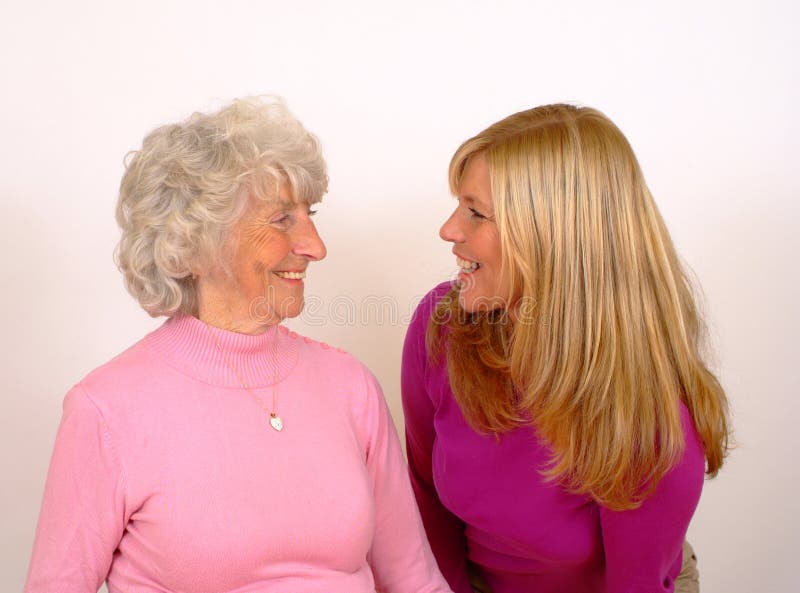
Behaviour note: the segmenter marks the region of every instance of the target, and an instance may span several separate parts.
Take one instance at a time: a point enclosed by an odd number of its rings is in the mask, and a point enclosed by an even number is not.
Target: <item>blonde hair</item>
[[[598,502],[614,509],[636,508],[679,459],[685,444],[678,403],[683,399],[704,445],[708,475],[716,475],[728,450],[727,402],[722,386],[701,360],[705,332],[690,285],[663,221],[648,190],[635,155],[622,132],[598,110],[559,104],[540,107],[508,116],[462,144],[451,159],[450,189],[457,194],[465,168],[473,155],[484,154],[489,164],[493,205],[501,243],[503,270],[510,282],[510,293],[519,298],[515,322],[503,323],[509,316],[491,312],[463,313],[454,294],[443,300],[429,326],[428,343],[434,357],[445,341],[450,383],[466,418],[476,430],[497,433],[531,422],[552,448],[551,464],[543,472],[574,492],[588,494]]]
[[[244,213],[250,196],[262,199],[277,199],[280,187],[287,183],[294,201],[316,203],[327,190],[328,179],[319,141],[290,113],[283,100],[277,97],[252,97],[239,99],[212,114],[195,113],[183,122],[159,127],[146,136],[141,149],[128,154],[115,215],[122,232],[115,256],[128,290],[151,316],[172,315],[178,312],[196,313],[197,297],[193,274],[212,265],[226,265],[221,255],[231,228]]]

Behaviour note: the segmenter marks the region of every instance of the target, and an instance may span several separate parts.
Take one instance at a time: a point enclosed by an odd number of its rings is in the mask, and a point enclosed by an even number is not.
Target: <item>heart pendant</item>
[[[281,418],[275,414],[271,414],[269,422],[273,429],[279,432],[283,430],[283,423]]]

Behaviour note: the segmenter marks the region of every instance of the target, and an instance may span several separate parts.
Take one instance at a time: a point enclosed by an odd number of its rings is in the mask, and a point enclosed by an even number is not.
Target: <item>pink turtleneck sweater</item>
[[[449,591],[434,562],[414,502],[398,440],[376,380],[355,358],[341,351],[275,327],[256,337],[213,329],[192,317],[173,318],[122,354],[90,374],[68,393],[49,471],[25,593],[95,593],[105,579],[110,593],[374,592],[416,593]],[[271,429],[266,410],[272,407],[273,380],[277,379],[277,412],[285,423],[282,433]],[[244,390],[237,374],[253,389]]]

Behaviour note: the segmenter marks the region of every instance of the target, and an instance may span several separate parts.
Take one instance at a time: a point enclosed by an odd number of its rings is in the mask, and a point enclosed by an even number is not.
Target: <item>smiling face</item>
[[[510,297],[509,283],[502,276],[502,260],[500,236],[494,217],[489,167],[485,155],[478,153],[471,157],[466,164],[457,193],[458,205],[453,213],[440,229],[440,238],[453,244],[453,252],[461,269],[458,279],[461,286],[459,294],[460,304],[465,311],[472,312],[508,308]]]
[[[251,334],[260,333],[283,319],[298,316],[302,310],[304,299],[304,278],[309,262],[323,259],[327,251],[311,219],[313,213],[306,202],[294,203],[291,199],[288,188],[283,187],[278,200],[266,201],[253,198],[245,214],[232,230],[230,239],[232,258],[228,271],[215,269],[198,277],[199,318],[209,324],[238,332]]]

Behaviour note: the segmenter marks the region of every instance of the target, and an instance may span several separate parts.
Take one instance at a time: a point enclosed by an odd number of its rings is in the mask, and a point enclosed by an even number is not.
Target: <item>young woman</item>
[[[673,591],[687,555],[682,550],[687,528],[700,496],[704,474],[716,475],[726,454],[728,431],[725,392],[701,359],[703,328],[688,281],[629,144],[617,127],[598,110],[551,104],[512,115],[470,139],[457,150],[450,165],[450,186],[459,203],[439,234],[451,244],[461,271],[456,283],[437,286],[420,304],[409,328],[404,349],[402,381],[408,454],[413,486],[432,548],[443,573],[456,593],[488,589],[495,593],[638,592]]]

